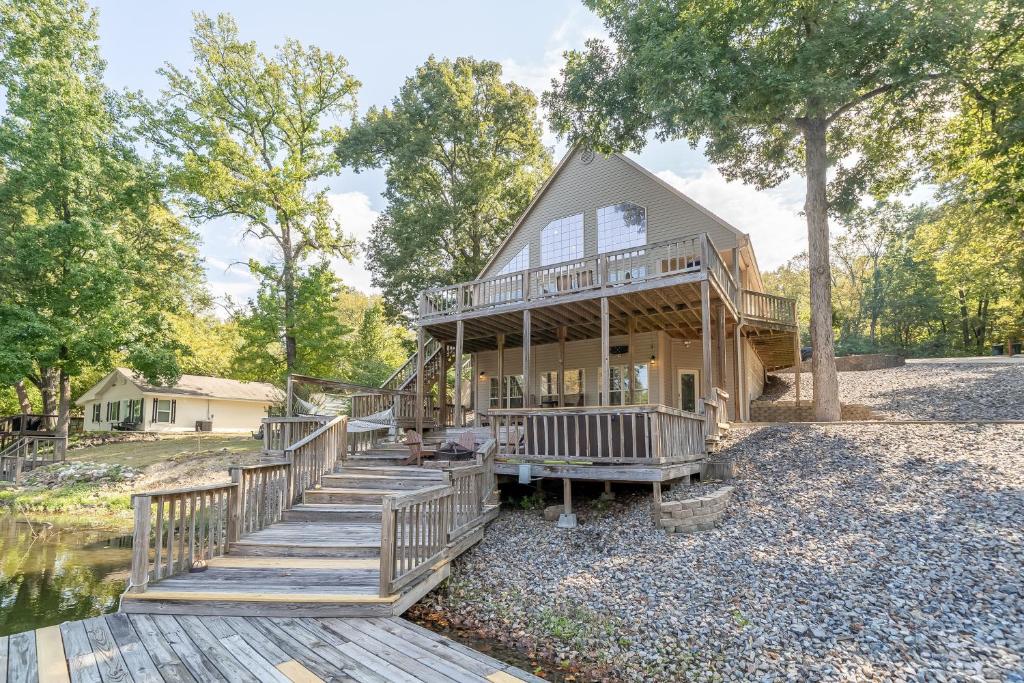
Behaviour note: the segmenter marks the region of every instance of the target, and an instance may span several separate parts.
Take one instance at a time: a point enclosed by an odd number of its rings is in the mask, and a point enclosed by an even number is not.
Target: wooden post
[[[523,311],[523,336],[522,359],[523,385],[523,407],[528,408],[533,407],[531,397],[531,389],[533,385],[532,378],[531,353],[531,314],[529,309]]]
[[[660,518],[662,499],[661,481],[655,481],[652,486],[652,516],[656,526]]]
[[[711,328],[712,323],[710,309],[710,285],[708,280],[701,280],[701,313],[702,359],[702,393],[705,398],[710,398],[714,384],[712,374],[712,357]]]
[[[479,407],[479,397],[478,399],[479,389],[478,385],[479,379],[479,366],[477,353],[472,353],[470,356],[471,375],[469,402],[473,412],[473,426],[477,427],[481,426],[481,417]]]
[[[734,327],[733,361],[734,383],[733,381],[734,404],[734,419],[741,422],[744,418],[743,409],[743,400],[741,397],[744,392],[743,385],[743,378],[744,370],[742,367],[742,358],[743,354],[741,330],[742,326],[742,322],[737,322]]]
[[[381,539],[379,577],[379,597],[386,597],[390,595],[392,579],[395,538],[395,525],[393,509],[393,498],[385,495],[382,499],[381,520]]]
[[[724,389],[727,387],[726,327],[725,313],[726,309],[724,305],[720,305],[716,307],[716,336],[717,354],[716,385]],[[725,406],[720,407],[724,411],[728,408]]]
[[[462,379],[464,339],[464,324],[462,320],[458,320],[456,324],[455,358],[454,411],[454,422],[456,427],[460,427],[464,426],[463,406],[463,383]],[[475,376],[473,380],[475,383]]]
[[[567,330],[565,326],[561,326],[558,330],[559,344],[557,375],[557,395],[559,407],[564,407],[564,380],[565,358],[565,347]]]
[[[439,399],[438,416],[439,427],[443,427],[447,426],[448,386],[448,369],[447,344],[442,342],[439,346],[438,355],[438,395]]]
[[[628,404],[633,405],[635,402],[634,383],[635,385],[634,364],[635,361],[634,356],[633,342],[634,332],[634,320],[631,315],[627,320],[628,332],[627,342],[628,350],[627,358],[628,365],[626,375],[629,383],[628,396]]]
[[[567,478],[563,478],[563,514],[570,515],[573,513],[572,508],[572,492],[571,479]]]
[[[497,337],[498,353],[497,371],[498,375],[499,398],[498,405],[499,409],[508,408],[506,396],[504,365],[505,335],[500,333]]]
[[[424,379],[425,365],[425,329],[421,326],[417,330],[416,393],[416,430],[422,437],[424,423],[425,383]]]
[[[227,504],[226,534],[228,543],[237,542],[241,536],[241,529],[240,524],[242,517],[242,507],[243,493],[241,489],[242,479],[242,470],[238,467],[230,467],[229,471],[231,482],[236,486],[228,491]],[[291,468],[289,467],[285,494],[286,498],[285,506],[290,507],[292,492],[292,479]]]
[[[795,405],[800,407],[801,401],[801,370],[800,366],[802,362],[801,355],[799,331],[794,334],[794,368],[795,388],[796,398]]]
[[[610,405],[610,363],[609,346],[610,342],[609,325],[609,305],[607,297],[601,297],[601,362],[600,395],[599,405]]]
[[[134,515],[134,524],[131,571],[129,592],[136,593],[145,592],[149,578],[149,556],[151,529],[151,515],[152,497],[145,495],[137,495],[133,497]]]

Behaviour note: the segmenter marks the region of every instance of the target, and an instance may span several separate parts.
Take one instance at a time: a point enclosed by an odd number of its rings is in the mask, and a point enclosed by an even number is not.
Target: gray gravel
[[[909,362],[906,366],[880,370],[839,373],[840,397],[841,402],[865,404],[872,407],[880,416],[895,419],[956,420],[997,420],[1001,419],[1024,420],[1024,362],[1003,363],[970,361],[930,361],[926,363]],[[777,397],[781,400],[795,399],[794,375],[779,373],[778,378],[790,385],[789,390]],[[801,373],[801,399],[813,398],[811,373]]]
[[[1024,681],[1024,452],[1024,425],[782,426],[736,428],[726,451],[739,462],[735,497],[720,528],[691,535],[669,535],[651,526],[649,494],[593,507],[586,523],[573,531],[558,530],[535,511],[505,511],[488,529],[483,542],[456,561],[452,579],[427,602],[454,622],[484,629],[494,637],[588,666],[596,678],[635,681],[716,680],[765,680]]]

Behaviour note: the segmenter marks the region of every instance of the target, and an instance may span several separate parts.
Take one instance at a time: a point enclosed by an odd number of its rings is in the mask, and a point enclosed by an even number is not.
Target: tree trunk
[[[961,328],[964,351],[966,352],[970,347],[971,341],[971,337],[969,319],[969,313],[967,307],[966,297],[963,289],[958,289],[959,308],[961,319]]]
[[[813,395],[816,419],[820,421],[835,421],[840,419],[840,410],[833,330],[829,249],[829,233],[826,192],[827,172],[826,123],[822,120],[810,120],[804,131],[806,154],[806,185],[805,211],[808,227],[808,261],[810,276],[810,327],[812,350]]]
[[[53,416],[57,414],[58,410],[57,400],[58,396],[58,373],[55,369],[47,367],[40,368],[39,380],[36,384],[40,392],[43,406],[43,414],[47,416],[43,421],[44,428],[48,430],[53,430],[55,426]]]
[[[61,370],[59,374],[59,393],[58,416],[56,430],[57,441],[55,445],[56,453],[60,459],[63,459],[66,453],[69,430],[71,397],[70,378],[65,371]]]
[[[24,415],[31,413],[31,404],[25,385],[24,380],[19,380],[14,385],[20,408],[21,413]]]

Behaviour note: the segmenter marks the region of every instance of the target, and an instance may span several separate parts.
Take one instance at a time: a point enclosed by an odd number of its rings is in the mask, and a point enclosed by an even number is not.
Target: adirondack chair
[[[406,429],[405,443],[410,448],[410,456],[409,463],[415,461],[417,465],[421,464],[422,458],[422,448],[423,440],[421,435],[413,429]]]

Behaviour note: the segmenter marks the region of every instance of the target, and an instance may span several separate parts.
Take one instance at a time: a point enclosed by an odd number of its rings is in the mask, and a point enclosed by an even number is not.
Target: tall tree
[[[159,178],[152,167],[137,158],[134,139],[124,124],[124,99],[106,90],[102,83],[103,63],[98,54],[96,16],[82,0],[0,0],[0,86],[6,97],[6,110],[0,120],[0,165],[6,170],[0,181],[0,285],[0,374],[11,382],[38,374],[48,388],[55,377],[59,435],[67,435],[72,378],[87,369],[123,358],[153,381],[170,380],[179,374],[164,312],[186,306],[200,279],[194,237],[161,203]]]
[[[222,14],[213,19],[197,13],[192,46],[195,64],[188,73],[168,64],[160,71],[168,86],[150,114],[152,139],[162,156],[170,162],[169,178],[190,218],[201,221],[227,217],[242,221],[245,236],[270,242],[275,256],[266,263],[254,263],[253,271],[265,282],[264,295],[280,297],[281,306],[264,306],[262,312],[280,311],[274,324],[282,341],[287,372],[297,367],[299,314],[298,307],[299,280],[306,264],[330,256],[350,257],[353,244],[333,217],[323,180],[342,168],[333,150],[346,136],[339,118],[355,111],[359,82],[347,72],[347,61],[338,55],[288,39],[270,55],[261,53],[254,42],[242,42],[234,19]]]
[[[884,193],[910,177],[905,151],[924,120],[941,112],[960,85],[967,87],[967,56],[983,39],[992,37],[1011,1],[983,3],[966,0],[936,0],[927,4],[857,0],[752,3],[727,0],[584,0],[607,24],[614,47],[596,39],[588,42],[586,52],[569,52],[561,80],[545,98],[555,128],[604,150],[643,147],[651,130],[661,139],[684,138],[695,146],[703,141],[706,154],[728,178],[741,178],[762,188],[774,186],[795,172],[805,175],[814,389],[817,420],[839,420],[838,385],[834,359],[829,252],[828,211],[849,208],[868,187]]]
[[[339,158],[356,169],[386,166],[386,210],[374,225],[366,248],[374,285],[380,287],[392,312],[413,310],[420,290],[475,278],[551,169],[550,152],[543,146],[535,96],[526,88],[503,81],[500,64],[467,58],[438,60],[432,57],[407,79],[389,108],[371,108],[338,148]]]

